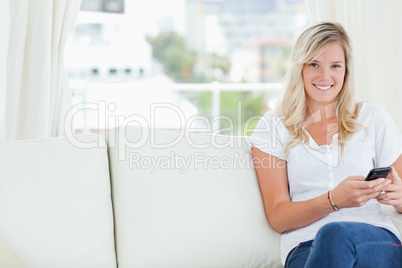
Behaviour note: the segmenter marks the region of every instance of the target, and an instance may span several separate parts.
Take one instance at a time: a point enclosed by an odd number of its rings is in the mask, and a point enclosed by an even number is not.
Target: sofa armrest
[[[24,268],[25,266],[19,257],[11,247],[5,242],[1,236],[0,238],[0,267],[7,267],[20,268]]]
[[[402,234],[402,214],[398,213],[394,208],[393,206],[387,205],[381,205],[382,212],[393,221],[393,222],[398,229],[401,234]]]

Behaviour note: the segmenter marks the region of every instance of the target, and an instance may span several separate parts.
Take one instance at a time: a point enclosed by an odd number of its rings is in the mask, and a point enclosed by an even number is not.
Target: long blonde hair
[[[310,27],[301,34],[297,40],[291,53],[289,65],[286,76],[287,81],[284,93],[281,98],[277,107],[276,112],[281,118],[290,133],[290,138],[284,146],[284,151],[286,155],[290,149],[300,143],[308,142],[309,138],[306,132],[303,128],[303,124],[306,119],[306,114],[307,106],[302,73],[303,65],[321,53],[333,43],[338,42],[343,49],[345,57],[345,72],[344,83],[337,100],[336,109],[338,120],[338,140],[343,153],[343,150],[349,137],[355,132],[361,129],[362,125],[356,121],[357,116],[356,109],[357,105],[354,98],[353,60],[349,36],[341,25],[337,23],[321,22]]]

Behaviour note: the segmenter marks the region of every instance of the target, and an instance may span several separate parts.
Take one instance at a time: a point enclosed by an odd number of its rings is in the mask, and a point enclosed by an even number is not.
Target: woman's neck
[[[336,107],[337,102],[332,103],[320,106],[318,105],[311,105],[307,104],[306,119],[304,125],[308,125],[313,123],[326,121],[326,120],[337,117],[336,111]]]

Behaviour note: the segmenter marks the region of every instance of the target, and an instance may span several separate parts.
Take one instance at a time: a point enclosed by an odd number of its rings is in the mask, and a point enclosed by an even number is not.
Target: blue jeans
[[[402,267],[402,248],[401,243],[397,237],[391,232],[383,228],[376,227],[370,224],[351,222],[334,222],[323,226],[316,235],[315,239],[301,243],[288,254],[284,268],[311,268],[315,267],[336,268],[362,267],[367,268],[373,267],[378,268],[385,267],[389,268]]]

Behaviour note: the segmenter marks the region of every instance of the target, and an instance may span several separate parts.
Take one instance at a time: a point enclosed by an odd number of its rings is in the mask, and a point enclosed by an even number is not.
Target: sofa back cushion
[[[244,138],[201,134],[191,134],[179,131],[150,130],[137,127],[123,127],[109,132],[108,142],[115,220],[116,248],[119,268],[145,267],[220,267],[281,267],[279,256],[279,235],[270,227],[266,218],[255,172],[252,163],[251,150]]]
[[[96,142],[99,137],[92,135],[80,137],[81,142],[74,145],[65,138],[55,138],[44,140],[21,141],[0,143],[0,236],[7,244],[20,258],[26,267],[52,268],[57,267],[116,267],[116,261],[114,247],[113,220],[107,152],[107,148],[82,149],[80,145],[86,145],[90,142]]]

